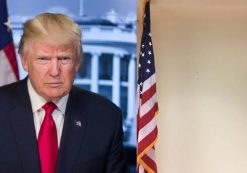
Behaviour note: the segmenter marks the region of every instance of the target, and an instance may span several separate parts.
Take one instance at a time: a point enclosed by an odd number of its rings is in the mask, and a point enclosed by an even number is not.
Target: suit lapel
[[[67,105],[64,124],[61,141],[59,150],[59,154],[58,159],[57,168],[56,172],[71,173],[76,160],[76,156],[78,155],[82,140],[83,134],[85,130],[86,126],[86,120],[85,113],[82,112],[83,108],[81,108],[83,104],[83,103],[78,100],[77,99],[76,93],[72,91],[70,94]]]
[[[23,172],[28,173],[40,173],[39,159],[36,136],[35,131],[33,116],[30,99],[29,96],[27,88],[27,80],[23,80],[25,81],[21,81],[19,87],[16,88],[15,93],[16,91],[15,96],[12,100],[13,108],[9,113],[9,115],[17,145],[20,158],[22,164]]]

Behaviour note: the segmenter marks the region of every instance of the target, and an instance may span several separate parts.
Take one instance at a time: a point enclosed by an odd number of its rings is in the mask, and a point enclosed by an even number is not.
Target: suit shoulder
[[[8,84],[0,87],[0,94],[3,95],[1,94],[13,93],[15,91],[19,84],[19,82],[13,82],[15,83]]]
[[[0,100],[2,101],[6,101],[12,98],[15,98],[23,96],[24,95],[22,94],[27,92],[27,82],[25,78],[24,80],[22,80],[6,85],[0,87]]]

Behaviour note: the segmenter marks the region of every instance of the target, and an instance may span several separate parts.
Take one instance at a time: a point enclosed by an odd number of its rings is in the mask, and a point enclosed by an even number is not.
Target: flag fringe
[[[146,148],[146,149],[141,152],[138,156],[137,158],[137,162],[138,164],[144,154],[148,152],[156,143],[157,139],[157,136],[154,141],[147,147]]]
[[[145,163],[142,159],[139,161],[139,164],[143,166],[145,170],[149,173],[156,173],[155,170],[154,172],[152,168],[151,168],[146,164]]]

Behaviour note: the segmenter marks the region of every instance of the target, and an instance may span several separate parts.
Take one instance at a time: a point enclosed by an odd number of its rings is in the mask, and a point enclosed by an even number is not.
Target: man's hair
[[[63,14],[49,13],[42,13],[34,18],[27,21],[24,25],[23,36],[22,34],[21,38],[18,51],[21,55],[25,55],[27,53],[29,45],[33,41],[38,41],[51,42],[52,44],[59,45],[74,44],[76,51],[76,59],[79,63],[80,62],[82,58],[82,53],[81,32],[79,27],[76,23],[75,24],[71,18]]]

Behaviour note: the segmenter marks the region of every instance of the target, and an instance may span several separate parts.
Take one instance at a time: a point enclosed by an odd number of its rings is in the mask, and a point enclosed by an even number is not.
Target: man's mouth
[[[47,86],[54,88],[59,87],[63,84],[60,82],[52,82],[50,83],[46,83],[46,85],[49,85]]]

